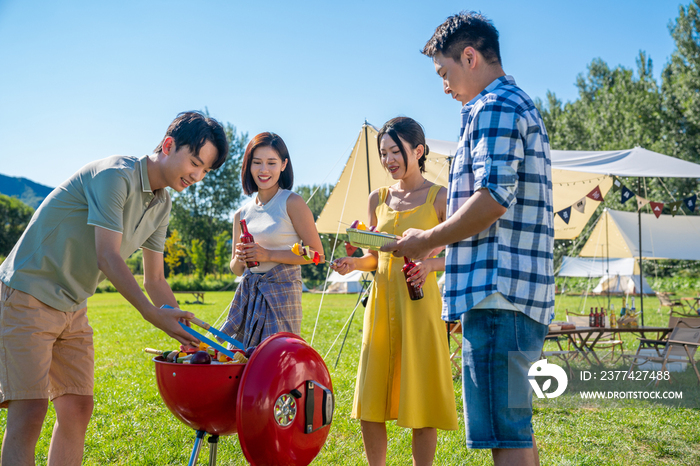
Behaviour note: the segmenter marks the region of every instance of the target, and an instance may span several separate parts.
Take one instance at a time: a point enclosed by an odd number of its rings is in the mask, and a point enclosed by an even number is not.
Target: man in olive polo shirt
[[[3,440],[1,461],[3,466],[33,465],[35,448],[48,407],[48,399],[52,400],[57,416],[48,456],[48,465],[79,465],[82,460],[85,435],[93,407],[94,356],[92,330],[88,324],[86,302],[104,278],[108,278],[122,295],[137,309],[146,320],[183,344],[191,344],[192,338],[177,325],[179,320],[192,318],[193,314],[176,309],[159,309],[164,303],[177,308],[177,302],[164,277],[163,252],[171,205],[166,186],[179,192],[204,178],[208,171],[219,168],[226,161],[228,146],[224,130],[218,122],[197,112],[180,113],[170,125],[163,140],[152,155],[139,158],[116,156],[90,163],[53,191],[37,210],[24,233],[0,268],[0,400],[8,409],[6,430]],[[144,284],[150,300],[144,295],[124,261],[138,248],[143,248]]]

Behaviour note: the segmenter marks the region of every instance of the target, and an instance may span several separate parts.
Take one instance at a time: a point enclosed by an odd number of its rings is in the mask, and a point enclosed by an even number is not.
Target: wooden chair
[[[613,332],[606,332],[602,333],[595,346],[596,349],[610,349],[611,361],[613,363],[625,356],[624,351],[624,343],[619,332]],[[566,314],[567,322],[573,323],[578,327],[589,327],[589,315],[576,313],[566,310]],[[616,358],[615,353],[615,348],[619,348],[620,353]]]
[[[450,362],[457,370],[457,376],[461,375],[462,369],[462,336],[461,338],[462,330],[461,321],[457,321],[447,322],[448,346],[450,353]],[[456,347],[453,351],[451,347],[451,342],[456,343]]]
[[[700,374],[695,363],[694,356],[698,346],[700,346],[700,326],[690,326],[681,318],[667,340],[661,340],[639,339],[640,343],[637,352],[632,358],[632,363],[627,375],[631,374],[635,366],[639,366],[648,362],[652,362],[661,363],[661,372],[665,372],[669,363],[690,363],[694,370],[700,385]],[[653,347],[656,353],[646,354],[640,354],[641,350],[646,347]],[[656,385],[658,385],[660,378],[656,377]]]
[[[659,301],[661,307],[668,307],[672,312],[679,308],[685,314],[687,310],[685,304],[680,300],[676,300],[672,299],[673,293],[665,292],[656,292],[656,295]]]

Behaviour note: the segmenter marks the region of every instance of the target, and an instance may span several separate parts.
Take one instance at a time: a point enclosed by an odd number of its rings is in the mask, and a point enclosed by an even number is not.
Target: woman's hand
[[[357,269],[356,268],[355,258],[351,257],[345,257],[336,259],[330,263],[330,267],[341,275],[345,275]]]
[[[427,277],[430,273],[434,271],[429,260],[424,262],[419,261],[414,263],[417,265],[409,271],[408,276],[407,282],[422,287],[425,282]]]
[[[270,261],[270,252],[257,243],[236,243],[236,259],[241,262],[266,262]]]

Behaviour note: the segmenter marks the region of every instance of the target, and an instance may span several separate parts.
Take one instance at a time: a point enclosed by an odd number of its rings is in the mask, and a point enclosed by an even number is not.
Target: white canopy
[[[632,149],[613,151],[569,151],[551,150],[553,168],[572,171],[628,177],[660,177],[683,178],[700,178],[700,165],[644,149],[638,146]]]
[[[700,216],[690,216],[679,214],[674,217],[670,215],[661,215],[658,219],[652,214],[641,214],[642,240],[642,257],[646,259],[661,259],[700,260]],[[638,212],[627,212],[605,209],[603,214],[592,231],[588,241],[580,252],[580,256],[587,257],[606,258],[639,257],[639,233]]]
[[[692,163],[637,147],[633,149],[616,151],[551,151],[554,212],[558,212],[578,202],[598,186],[604,197],[612,186],[611,175],[622,176],[685,177],[700,178],[700,165]],[[380,187],[393,184],[393,180],[380,164],[376,141],[378,129],[366,123],[362,128],[340,178],[316,223],[319,233],[342,233],[355,220],[367,221],[367,200],[370,192]],[[457,142],[426,139],[430,149],[426,165],[426,179],[447,187],[450,158],[457,152]],[[600,203],[587,198],[582,213],[573,209],[568,225],[557,215],[554,220],[555,239],[573,239],[578,237]]]
[[[569,277],[600,277],[607,274],[612,276],[619,275],[630,276],[635,273],[635,258],[614,258],[609,260],[603,259],[592,259],[564,256],[561,267],[557,275]]]

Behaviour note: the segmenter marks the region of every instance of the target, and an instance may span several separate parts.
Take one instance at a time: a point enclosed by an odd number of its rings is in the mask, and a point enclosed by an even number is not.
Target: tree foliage
[[[220,277],[224,274],[230,263],[232,252],[232,243],[231,239],[232,233],[230,230],[222,230],[215,238],[216,243],[215,252],[215,260],[216,272]]]
[[[7,256],[21,236],[29,223],[35,210],[18,199],[0,194],[0,256]]]
[[[653,77],[652,59],[640,51],[636,61],[636,72],[621,66],[610,68],[602,59],[594,59],[588,67],[587,73],[578,76],[576,83],[579,93],[577,100],[563,104],[554,93],[548,92],[546,102],[536,101],[545,122],[552,149],[567,150],[612,150],[629,149],[637,146],[700,164],[700,0],[695,0],[686,7],[679,7],[679,17],[668,27],[676,45],[670,60],[663,69],[660,85]],[[653,179],[622,178],[623,183],[639,195],[648,199],[669,202],[682,199],[698,191],[698,180],[685,178]],[[605,206],[617,210],[637,211],[635,200],[621,204],[618,197],[610,193],[605,200]],[[555,257],[559,257],[565,252],[574,256],[579,251],[570,249],[572,242],[558,241],[555,248]],[[582,246],[586,241],[585,234],[577,243]],[[670,214],[666,207],[664,213]]]
[[[190,255],[192,263],[194,266],[194,272],[201,280],[205,274],[205,268],[207,261],[206,253],[204,245],[204,241],[200,239],[193,239],[191,242]]]
[[[176,273],[183,260],[187,255],[187,250],[178,231],[176,230],[172,230],[170,235],[166,240],[164,250],[164,260],[168,270],[168,274]]]

